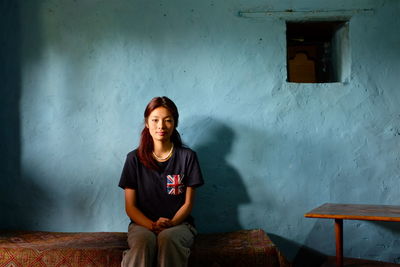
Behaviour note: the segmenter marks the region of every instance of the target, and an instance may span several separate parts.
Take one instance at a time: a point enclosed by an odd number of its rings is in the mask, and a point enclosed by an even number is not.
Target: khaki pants
[[[128,232],[128,242],[130,249],[125,251],[124,250],[121,266],[124,267],[151,267],[155,266],[166,267],[183,267],[187,266],[188,260],[190,253],[190,249],[194,242],[194,238],[197,233],[196,229],[188,223],[184,223],[164,230],[157,235],[146,228],[133,223],[129,225]]]

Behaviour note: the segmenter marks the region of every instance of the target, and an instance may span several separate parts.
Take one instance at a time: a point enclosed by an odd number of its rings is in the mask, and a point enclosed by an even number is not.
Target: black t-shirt
[[[136,190],[136,200],[137,206],[145,216],[154,221],[161,217],[172,219],[175,214],[184,203],[185,199],[186,187],[196,187],[200,186],[204,183],[197,157],[195,152],[188,148],[181,148],[175,148],[172,156],[167,162],[165,167],[161,172],[145,167],[139,160],[137,156],[137,150],[128,153],[119,184],[122,189],[129,188]],[[186,221],[193,224],[193,218],[189,215]]]

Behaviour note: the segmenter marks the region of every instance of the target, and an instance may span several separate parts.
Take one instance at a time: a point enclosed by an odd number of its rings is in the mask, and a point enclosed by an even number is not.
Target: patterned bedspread
[[[257,230],[244,230],[228,233],[207,234],[199,235],[196,240],[190,260],[190,265],[198,267],[201,266],[222,266],[237,267],[266,266],[270,267],[274,266],[289,267],[290,265],[275,245],[264,231],[259,229]]]
[[[122,258],[122,252],[127,248],[126,233],[112,233],[108,232],[84,233],[66,233],[44,232],[29,232],[20,231],[16,232],[0,232],[0,266],[11,266],[15,267],[30,266],[67,266],[71,267],[86,266],[119,266]]]
[[[26,266],[53,266],[84,267],[94,266],[98,267],[107,266],[120,266],[123,251],[127,248],[126,233],[112,232],[78,233],[70,233],[15,231],[0,231],[0,267],[7,266],[19,267]],[[199,235],[196,240],[190,260],[190,266],[247,266],[285,266],[286,262],[268,236],[261,230],[243,230],[230,233],[208,234]]]

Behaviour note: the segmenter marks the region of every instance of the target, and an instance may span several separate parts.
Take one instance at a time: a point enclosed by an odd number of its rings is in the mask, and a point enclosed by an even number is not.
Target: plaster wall
[[[198,192],[194,214],[200,232],[228,231],[244,228],[261,228],[277,238],[278,244],[290,258],[294,258],[302,245],[327,254],[334,255],[333,221],[303,218],[304,213],[325,202],[399,205],[400,109],[400,92],[398,88],[400,45],[400,2],[393,0],[369,1],[238,1],[179,1],[106,1],[102,0],[84,1],[32,1],[20,1],[18,6],[3,5],[18,16],[1,18],[18,31],[9,31],[10,39],[2,44],[2,56],[16,65],[15,74],[2,88],[5,113],[12,117],[2,117],[2,136],[6,142],[2,153],[1,202],[1,228],[18,228],[55,231],[126,231],[128,222],[123,205],[123,192],[117,185],[126,154],[136,147],[143,124],[142,114],[146,104],[153,96],[166,95],[175,101],[181,113],[179,130],[185,143],[198,152],[206,183]],[[317,84],[286,83],[285,17],[271,16],[248,18],[237,16],[240,10],[288,10],[340,10],[373,9],[372,13],[355,12],[349,20],[349,47],[347,51],[350,76],[345,83]],[[345,256],[400,262],[400,228],[399,224],[351,221],[344,224]]]

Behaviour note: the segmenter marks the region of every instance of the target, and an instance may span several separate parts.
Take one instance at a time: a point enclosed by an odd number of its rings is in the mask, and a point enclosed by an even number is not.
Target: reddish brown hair
[[[153,157],[152,154],[154,147],[153,140],[150,134],[149,130],[146,126],[147,120],[152,111],[153,111],[159,107],[163,107],[169,110],[173,117],[174,121],[174,128],[173,132],[171,136],[171,141],[175,147],[181,147],[182,143],[180,135],[176,128],[178,126],[179,116],[178,110],[174,102],[167,97],[163,96],[164,97],[154,97],[148,104],[144,112],[144,121],[145,125],[142,131],[141,136],[140,143],[137,151],[140,162],[148,168],[158,170],[159,166]]]

